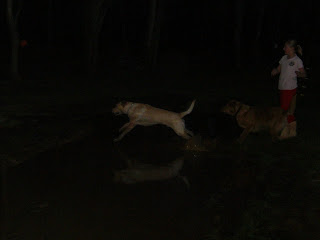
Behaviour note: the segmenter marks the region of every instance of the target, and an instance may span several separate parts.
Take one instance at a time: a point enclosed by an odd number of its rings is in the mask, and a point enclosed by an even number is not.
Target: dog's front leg
[[[120,137],[115,138],[114,141],[114,142],[118,142],[119,141],[129,132],[136,126],[136,124],[132,122],[128,122],[130,123],[124,128],[122,132],[119,136]]]
[[[124,129],[125,128],[131,123],[129,122],[125,124],[119,129],[119,132],[122,132]]]
[[[253,126],[248,126],[248,127],[244,129],[240,136],[237,140],[237,142],[241,144],[246,138],[253,128]]]

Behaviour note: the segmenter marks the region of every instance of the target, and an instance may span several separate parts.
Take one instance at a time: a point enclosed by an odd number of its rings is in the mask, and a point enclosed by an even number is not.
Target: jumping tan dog
[[[133,129],[136,125],[149,126],[157,124],[162,124],[171,128],[176,132],[176,134],[186,139],[190,139],[193,134],[190,130],[186,129],[184,121],[182,118],[188,114],[190,114],[194,108],[195,100],[194,100],[187,111],[179,113],[172,112],[165,110],[153,107],[149,105],[145,104],[129,102],[121,102],[116,105],[111,111],[116,115],[127,114],[130,120],[130,121],[122,126],[119,131],[122,132],[114,141],[116,142],[121,140],[125,135]]]
[[[236,117],[237,122],[240,127],[244,128],[244,130],[238,139],[239,144],[243,142],[250,132],[257,132],[265,130],[269,131],[274,140],[279,139],[281,133],[284,128],[288,126],[287,119],[287,113],[279,107],[251,107],[235,100],[231,100],[222,108],[222,112]]]

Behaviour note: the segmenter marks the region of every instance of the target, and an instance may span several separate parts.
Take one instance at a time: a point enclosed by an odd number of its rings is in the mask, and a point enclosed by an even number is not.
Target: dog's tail
[[[179,113],[180,117],[182,118],[187,115],[191,113],[194,107],[195,103],[196,100],[193,100],[188,110],[183,112]]]

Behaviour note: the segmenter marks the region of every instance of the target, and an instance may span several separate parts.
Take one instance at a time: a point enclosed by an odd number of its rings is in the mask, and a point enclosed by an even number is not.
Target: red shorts
[[[280,104],[282,109],[286,111],[288,110],[292,99],[296,94],[297,89],[293,89],[291,90],[280,90]],[[295,117],[292,115],[288,115],[288,121],[289,123],[295,121]]]

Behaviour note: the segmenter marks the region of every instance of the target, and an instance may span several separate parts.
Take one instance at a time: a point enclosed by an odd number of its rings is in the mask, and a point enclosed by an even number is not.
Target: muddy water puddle
[[[183,149],[185,141],[176,136],[172,130],[161,126],[156,126],[147,128],[139,127],[135,129],[119,143],[115,144],[111,140],[117,135],[117,130],[126,120],[114,121],[110,115],[94,120],[96,131],[89,137],[79,142],[66,145],[40,154],[36,159],[30,160],[15,168],[9,169],[8,176],[9,224],[9,233],[19,239],[34,239],[45,236],[49,239],[132,239],[139,237],[143,239],[193,239],[207,232],[206,226],[210,223],[201,223],[201,219],[207,215],[203,213],[203,203],[207,201],[211,193],[221,188],[220,184],[211,187],[211,181],[215,181],[227,171],[228,159],[218,161],[206,153],[198,152],[185,152]],[[113,172],[127,167],[126,159],[160,166],[164,166],[182,156],[185,161],[180,173],[188,179],[190,186],[186,185],[179,177],[158,181],[127,185],[113,183]],[[210,166],[216,166],[210,170]]]
[[[185,140],[181,139],[170,129],[163,126],[137,127],[119,143],[115,144],[112,140],[118,133],[118,129],[128,120],[124,118],[116,119],[108,114],[92,120],[95,131],[86,139],[42,153],[37,158],[26,162],[18,167],[9,170],[8,190],[9,210],[9,233],[21,239],[107,239],[200,239],[216,230],[223,234],[231,234],[242,225],[243,215],[250,199],[263,199],[268,184],[260,179],[262,170],[258,160],[261,156],[230,147],[208,151],[184,151]],[[178,158],[184,158],[184,164],[178,176],[160,181],[151,181],[135,184],[117,184],[113,183],[114,171],[128,168],[127,160],[157,166],[166,166]],[[206,118],[202,116],[198,119],[192,118],[186,119],[186,123],[195,133],[204,135],[208,128]],[[179,176],[187,177],[188,185]]]

